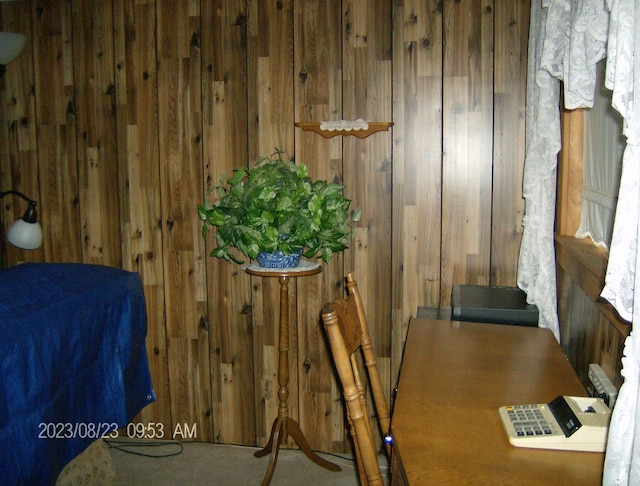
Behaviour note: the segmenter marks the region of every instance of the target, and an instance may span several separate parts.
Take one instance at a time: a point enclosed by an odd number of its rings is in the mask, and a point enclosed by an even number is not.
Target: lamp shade
[[[27,222],[22,217],[13,223],[7,234],[7,240],[13,245],[22,249],[37,249],[42,245],[43,237],[43,233],[41,225],[37,222]]]
[[[6,65],[13,61],[20,53],[24,49],[26,42],[26,36],[22,34],[4,32],[0,32],[0,65]]]

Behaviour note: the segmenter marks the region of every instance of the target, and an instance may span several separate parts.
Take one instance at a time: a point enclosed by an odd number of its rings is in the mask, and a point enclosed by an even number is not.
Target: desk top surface
[[[394,444],[410,484],[601,484],[604,453],[543,450],[518,448],[509,443],[498,413],[499,406],[532,403],[546,403],[559,395],[586,396],[585,390],[550,330],[528,327],[423,319],[413,319],[409,327],[392,421]]]

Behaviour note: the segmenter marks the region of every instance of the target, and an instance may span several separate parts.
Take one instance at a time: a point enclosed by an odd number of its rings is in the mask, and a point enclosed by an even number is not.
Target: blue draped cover
[[[36,264],[26,263],[0,271],[0,461],[4,465],[0,474],[0,484],[54,484],[59,473],[66,464],[97,438],[107,435],[116,428],[126,426],[141,409],[156,399],[150,376],[145,345],[147,326],[145,302],[141,280],[137,274],[104,266],[80,264]]]

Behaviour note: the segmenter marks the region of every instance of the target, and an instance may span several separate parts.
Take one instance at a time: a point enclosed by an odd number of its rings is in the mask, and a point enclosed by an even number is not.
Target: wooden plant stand
[[[289,368],[289,308],[288,285],[291,278],[314,275],[322,271],[322,265],[302,260],[298,267],[283,269],[262,268],[257,264],[251,264],[243,268],[248,274],[263,277],[278,277],[280,284],[279,344],[278,377],[279,389],[278,394],[279,402],[278,415],[273,423],[269,439],[265,447],[254,454],[255,457],[263,457],[270,454],[269,464],[261,485],[267,486],[270,482],[274,473],[280,446],[286,443],[289,435],[293,438],[307,457],[312,461],[320,466],[332,471],[340,471],[341,467],[324,459],[314,452],[304,436],[298,423],[289,416],[288,396]]]

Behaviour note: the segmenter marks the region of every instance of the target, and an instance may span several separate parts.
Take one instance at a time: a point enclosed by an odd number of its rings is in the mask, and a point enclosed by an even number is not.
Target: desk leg
[[[289,310],[288,285],[290,278],[286,276],[280,276],[280,309],[278,379],[279,387],[278,395],[279,399],[278,417],[274,421],[267,446],[254,454],[255,457],[262,457],[271,454],[268,468],[262,483],[265,486],[269,484],[274,472],[280,445],[285,444],[290,434],[308,458],[320,466],[332,471],[341,471],[340,466],[323,459],[312,450],[296,421],[289,417],[288,399],[289,363],[288,357],[289,345]]]

